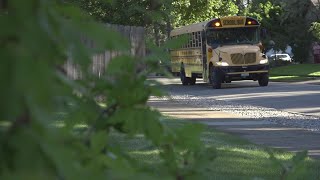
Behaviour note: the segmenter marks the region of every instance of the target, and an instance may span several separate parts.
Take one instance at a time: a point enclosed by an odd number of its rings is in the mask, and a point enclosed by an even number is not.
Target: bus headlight
[[[217,62],[215,63],[219,66],[228,66],[230,65],[226,62]]]
[[[268,59],[262,59],[264,60],[260,60],[260,64],[267,64],[268,63]]]

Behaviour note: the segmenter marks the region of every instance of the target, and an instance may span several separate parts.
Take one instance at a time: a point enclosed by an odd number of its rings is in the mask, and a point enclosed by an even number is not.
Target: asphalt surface
[[[219,129],[225,132],[241,137],[259,145],[283,149],[292,152],[307,150],[310,157],[320,159],[320,132],[313,132],[301,127],[295,127],[285,124],[272,123],[261,118],[252,119],[238,114],[216,110],[212,110],[195,103],[186,104],[183,99],[154,99],[150,98],[149,104],[164,114],[175,117],[192,121],[196,121]],[[159,77],[152,78],[161,82],[163,86],[169,93],[173,93],[177,95],[189,95],[183,98],[196,97],[201,97],[201,99],[212,99],[226,101],[233,103],[277,109],[281,112],[285,111],[305,115],[309,117],[320,117],[320,80],[305,82],[294,83],[276,82],[270,82],[269,86],[265,87],[259,87],[258,82],[248,81],[240,81],[222,85],[222,89],[214,89],[209,85],[200,81],[195,86],[182,86],[179,78],[175,78],[171,79]]]
[[[215,127],[215,128],[234,135],[248,140],[253,143],[263,146],[271,147],[285,150],[291,152],[297,152],[307,150],[310,157],[320,159],[320,133],[311,132],[301,128],[290,127],[282,125],[270,123],[271,122],[259,119],[249,119],[230,113],[220,111],[212,110],[192,104],[186,104],[177,100],[164,99],[150,98],[148,104],[152,107],[158,109],[161,113],[165,115],[200,123]]]
[[[298,113],[302,113],[307,115],[320,116],[320,85],[305,83],[270,82],[268,87],[259,87],[258,82],[250,81],[237,81],[227,84],[223,84],[221,89],[214,89],[209,85],[197,79],[197,84],[193,86],[182,86],[178,77],[172,79],[157,77],[156,79],[161,82],[168,91],[183,92],[190,95],[212,98],[219,100],[228,101],[238,103],[277,109],[284,111]]]

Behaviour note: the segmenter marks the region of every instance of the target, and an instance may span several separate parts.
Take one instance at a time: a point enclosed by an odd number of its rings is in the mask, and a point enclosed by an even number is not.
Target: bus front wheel
[[[269,78],[269,76],[266,72],[265,74],[261,74],[258,80],[259,85],[262,86],[268,86]]]
[[[196,83],[196,76],[192,75],[192,77],[190,79],[190,85],[195,85]]]
[[[186,77],[185,71],[183,67],[181,67],[180,72],[180,78],[183,86],[184,85],[188,85],[190,82],[190,78],[188,77]]]
[[[221,74],[218,69],[217,69],[213,67],[211,67],[210,76],[210,82],[211,82],[214,89],[221,89],[222,79]]]

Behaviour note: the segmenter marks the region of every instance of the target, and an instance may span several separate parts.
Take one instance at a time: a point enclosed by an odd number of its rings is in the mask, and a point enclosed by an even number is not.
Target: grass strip
[[[207,148],[216,148],[218,156],[207,168],[205,176],[209,179],[278,179],[283,170],[280,165],[274,165],[274,162],[270,158],[266,147],[256,145],[238,137],[227,134],[211,127],[207,127],[201,136],[201,140]],[[156,171],[157,167],[161,162],[158,149],[154,148],[143,136],[138,136],[132,139],[117,133],[113,133],[111,139],[116,143],[134,158],[141,162],[146,163]],[[308,179],[320,179],[320,161],[308,159],[303,162],[304,171],[298,171],[298,176],[291,177],[294,179],[296,177],[305,177]],[[284,164],[289,164],[294,154],[279,150],[272,150],[278,161]],[[182,120],[166,118],[164,121],[166,126],[174,128],[178,126],[182,126],[188,122]]]
[[[320,78],[320,64],[292,64],[287,66],[275,67],[270,70],[270,79],[271,81],[280,82],[295,82],[312,80]]]
[[[292,64],[292,65],[277,67],[272,68],[270,71],[270,75],[273,76],[288,76],[307,77],[320,77],[320,64]]]

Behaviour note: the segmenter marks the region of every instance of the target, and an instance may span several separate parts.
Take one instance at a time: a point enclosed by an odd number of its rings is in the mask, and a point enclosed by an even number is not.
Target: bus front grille
[[[244,55],[240,53],[235,53],[237,54],[231,54],[231,59],[233,64],[248,64],[255,63],[256,61],[256,53],[248,53]]]
[[[244,64],[244,58],[242,54],[238,53],[234,54],[231,54],[231,59],[233,64]]]
[[[255,63],[256,61],[256,53],[248,53],[244,55],[245,63],[248,64]]]

